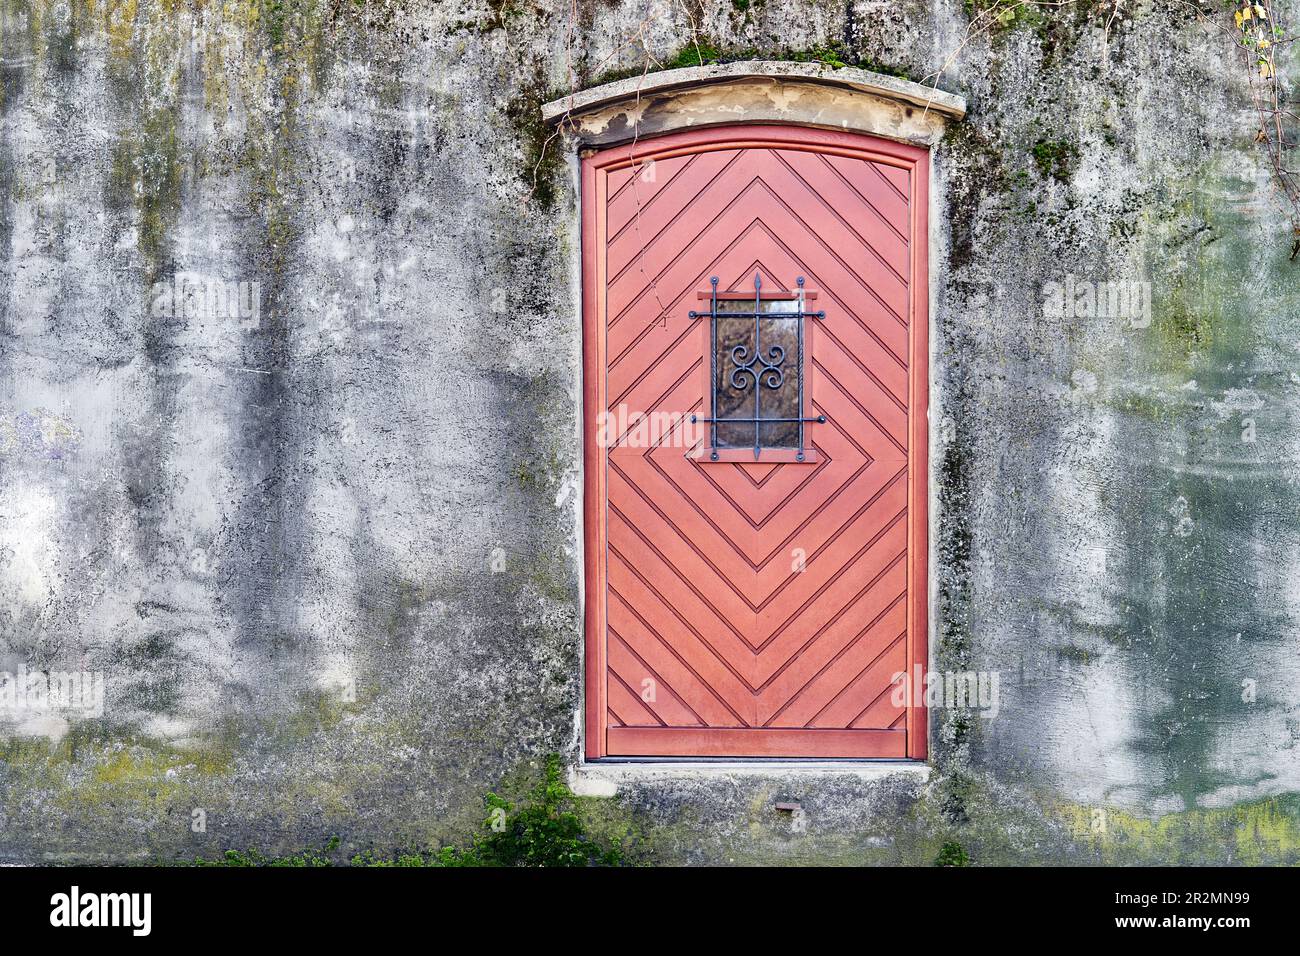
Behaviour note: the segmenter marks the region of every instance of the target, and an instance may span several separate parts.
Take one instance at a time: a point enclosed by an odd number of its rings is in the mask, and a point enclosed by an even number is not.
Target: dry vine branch
[[[571,106],[573,97],[579,90],[578,76],[573,64],[574,43],[577,32],[578,0],[570,0],[565,35],[566,71],[568,75],[570,105],[556,121],[553,129],[543,143],[531,173],[531,187],[522,204],[527,206],[537,191],[539,175],[552,142],[562,135],[571,124]],[[645,41],[645,31],[650,22],[649,15],[640,21],[633,35],[617,45],[611,53],[596,64],[594,69],[597,74],[629,47],[639,43],[648,58],[642,80],[648,72],[650,56]]]
[[[1286,121],[1295,119],[1295,114],[1284,107],[1286,98],[1277,69],[1276,58],[1277,41],[1286,38],[1285,29],[1278,23],[1273,0],[1244,0],[1234,14],[1237,38],[1247,69],[1253,105],[1261,125],[1254,140],[1264,146],[1276,187],[1289,205],[1292,230],[1291,260],[1295,261],[1300,252],[1300,182],[1295,171],[1287,166],[1287,156],[1297,143],[1288,135]]]

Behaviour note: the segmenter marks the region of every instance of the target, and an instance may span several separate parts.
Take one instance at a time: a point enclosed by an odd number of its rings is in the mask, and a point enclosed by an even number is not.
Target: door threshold
[[[924,761],[896,759],[754,758],[609,757],[592,760],[583,760],[569,770],[569,786],[576,794],[584,796],[614,796],[621,785],[679,780],[733,777],[795,777],[848,776],[867,781],[878,780],[899,775],[921,782],[927,781],[931,773],[931,766]]]

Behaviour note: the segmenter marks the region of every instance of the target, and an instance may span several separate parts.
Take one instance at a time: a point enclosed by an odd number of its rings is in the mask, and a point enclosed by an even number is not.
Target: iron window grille
[[[725,305],[750,305],[750,300],[718,299],[718,276],[712,276],[709,312],[690,311],[689,318],[710,320],[710,417],[691,416],[691,422],[704,421],[710,425],[710,460],[719,460],[721,450],[740,446],[724,439],[741,426],[752,426],[754,459],[758,461],[764,448],[797,448],[796,461],[805,461],[805,423],[825,423],[825,416],[804,417],[804,359],[805,319],[824,319],[825,312],[805,310],[804,276],[797,277],[797,296],[763,299],[761,276],[755,272],[752,311],[732,311]],[[745,340],[729,347],[722,341],[724,355],[720,361],[719,348],[724,320],[734,329],[734,320],[752,319],[752,327],[744,328]],[[772,343],[764,350],[764,327],[774,319],[794,328],[783,328],[785,344]],[[763,415],[763,390],[774,392],[779,413],[781,404],[793,404],[793,414]],[[796,388],[793,396],[785,391],[788,351],[791,343],[795,349],[794,371]],[[752,415],[740,416],[726,413],[749,402],[752,389]],[[792,305],[796,308],[764,311],[764,305]],[[781,443],[763,441],[775,432]],[[720,411],[720,393],[724,407]]]

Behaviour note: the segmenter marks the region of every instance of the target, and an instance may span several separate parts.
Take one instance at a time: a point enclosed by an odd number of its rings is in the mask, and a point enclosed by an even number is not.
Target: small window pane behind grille
[[[755,356],[755,321],[750,317],[728,317],[727,313],[754,313],[754,300],[732,300],[718,301],[714,384],[718,422],[716,446],[722,448],[744,448],[754,446],[755,380],[761,387],[761,418],[800,418],[799,397],[799,357],[798,299],[771,299],[760,302],[760,312],[767,314],[792,314],[790,319],[761,319],[761,354],[749,369],[741,366]],[[764,422],[759,427],[759,445],[768,448],[795,448],[799,446],[799,427],[796,421]],[[745,419],[745,423],[727,424],[726,419]],[[765,366],[765,362],[774,363],[775,369]]]

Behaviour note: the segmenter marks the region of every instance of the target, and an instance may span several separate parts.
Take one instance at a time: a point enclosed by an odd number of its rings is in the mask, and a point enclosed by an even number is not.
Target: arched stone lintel
[[[965,117],[966,103],[963,97],[905,80],[852,68],[833,69],[819,64],[751,61],[665,71],[638,76],[582,91],[543,105],[543,120],[556,123],[586,146],[606,146],[687,128],[740,123],[791,123],[854,131],[930,146],[942,137],[946,121]]]

